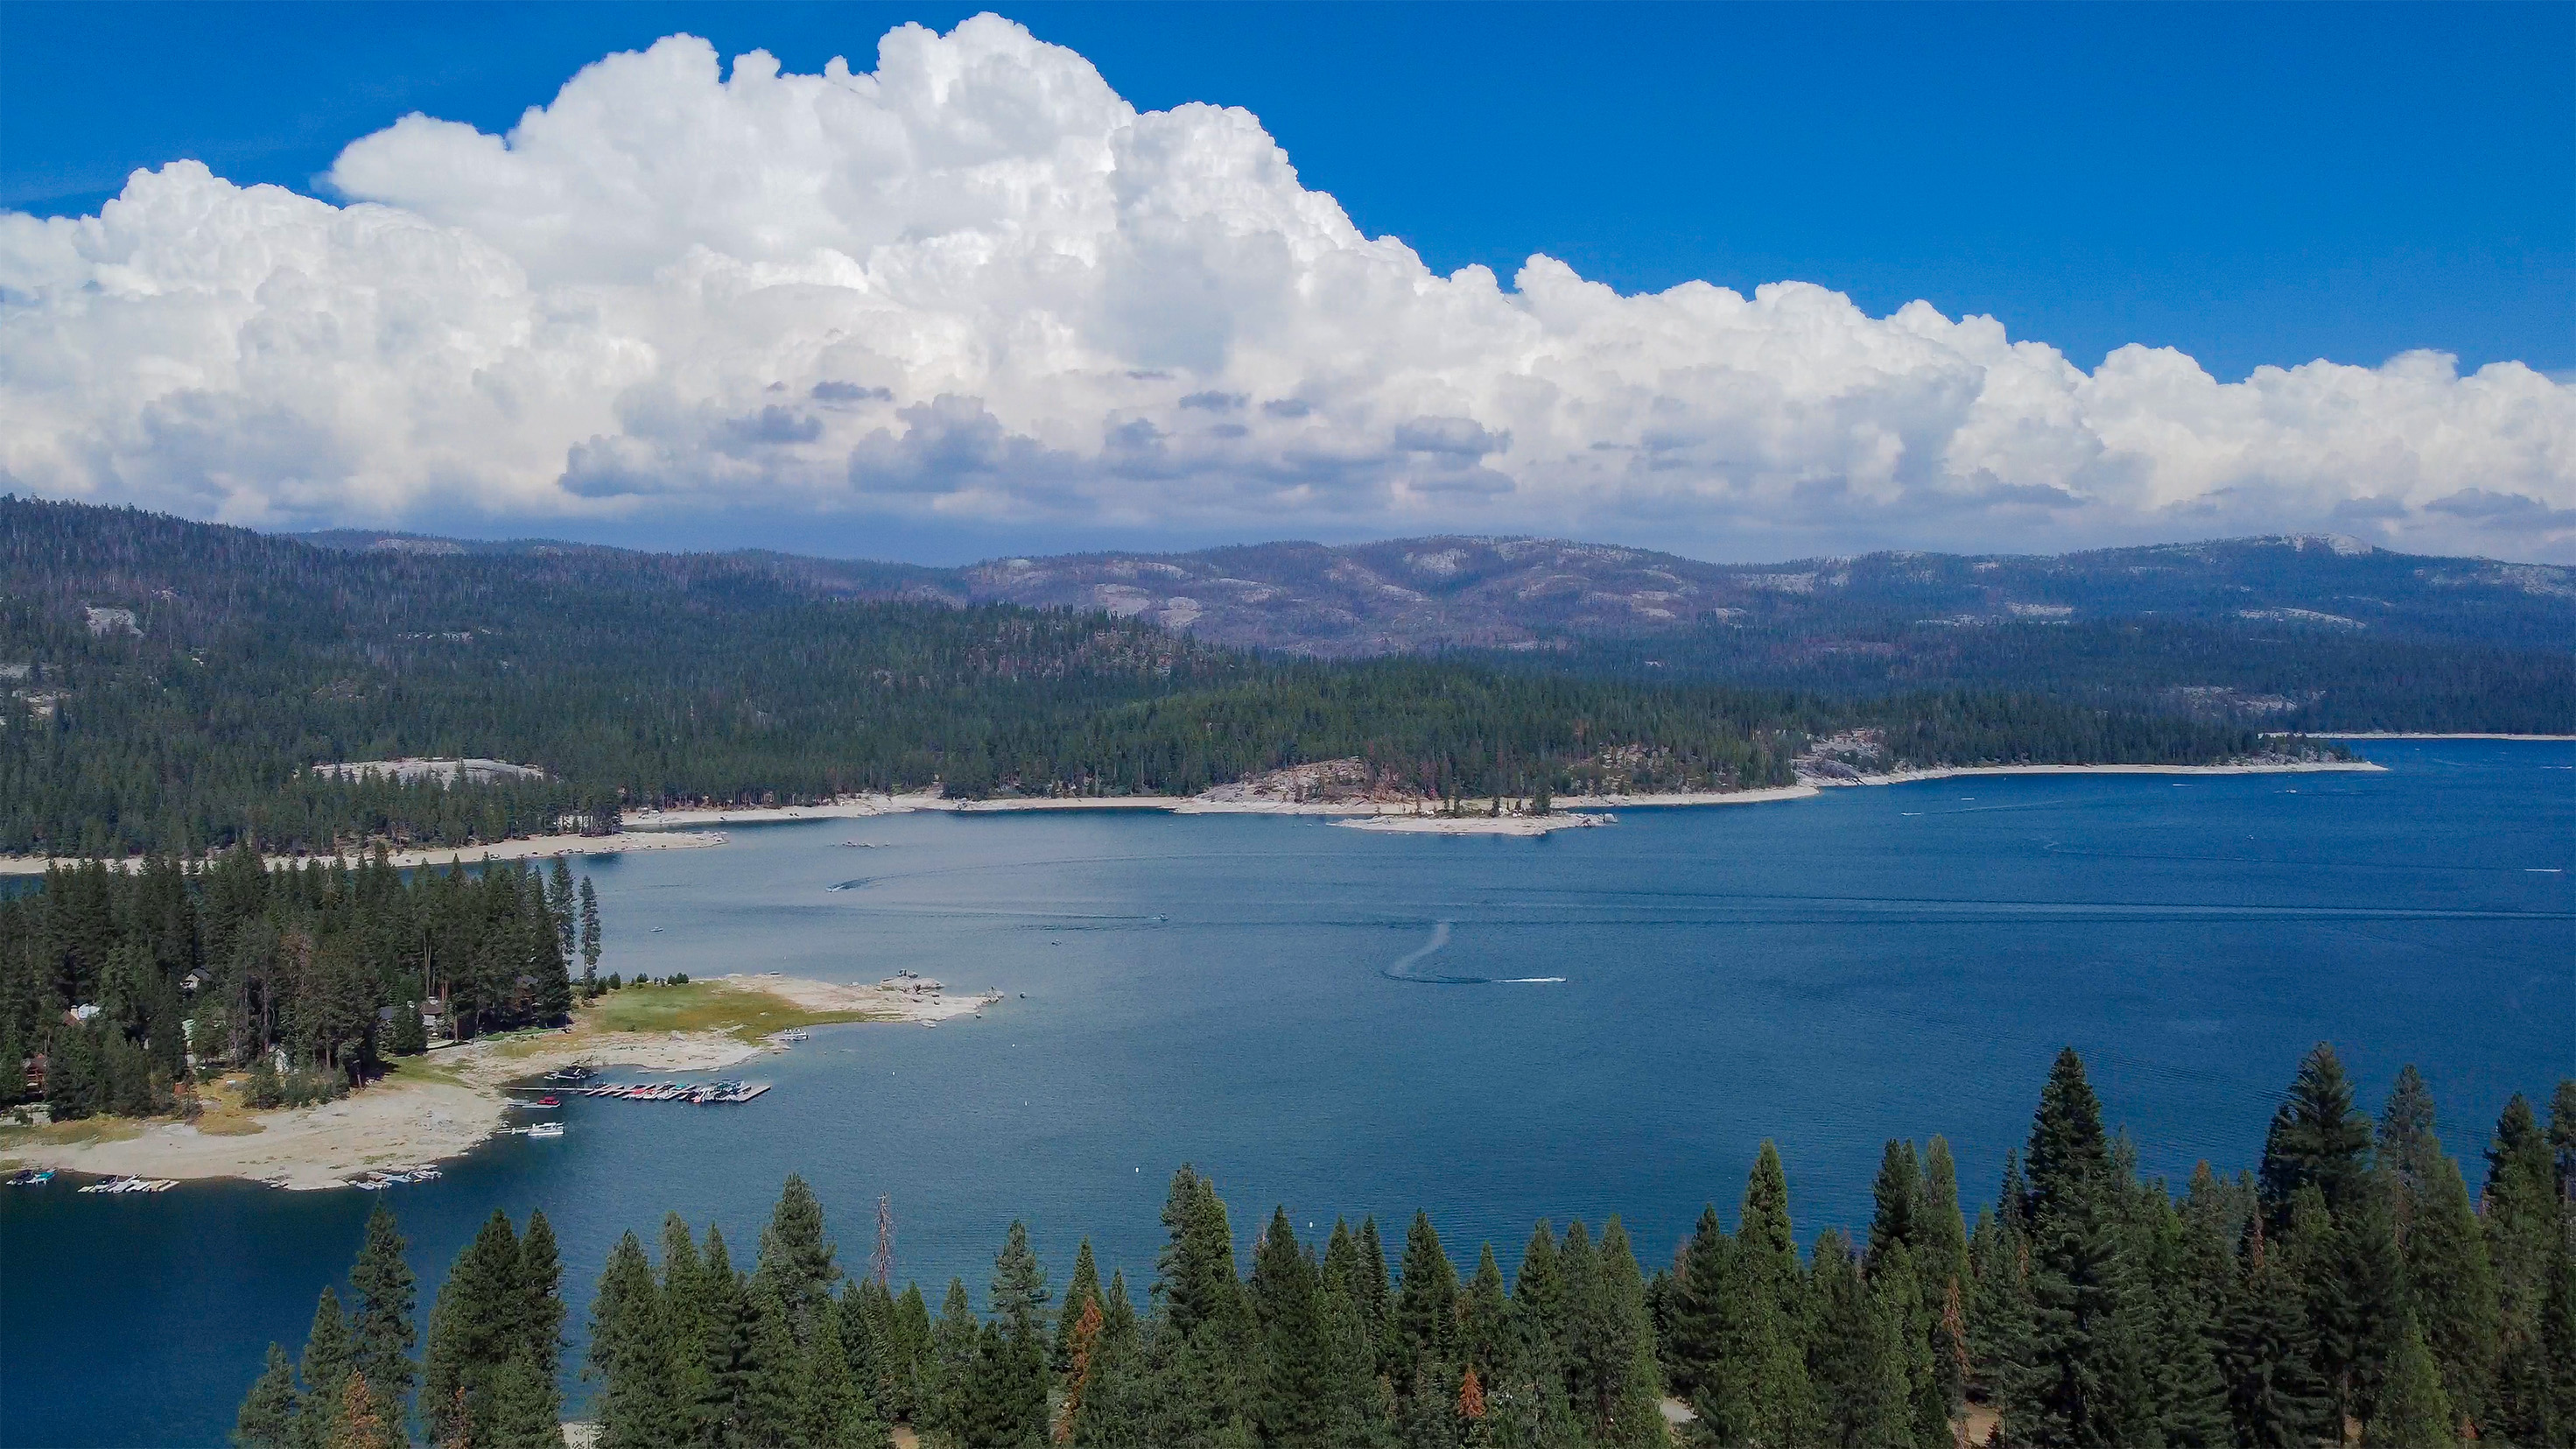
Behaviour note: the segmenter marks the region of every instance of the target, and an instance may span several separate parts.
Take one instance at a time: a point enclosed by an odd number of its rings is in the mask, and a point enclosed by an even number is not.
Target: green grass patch
[[[0,1127],[0,1148],[27,1146],[64,1146],[126,1140],[141,1136],[145,1123],[132,1119],[101,1116],[60,1123]]]
[[[600,1031],[668,1032],[673,1031],[729,1031],[757,1037],[793,1028],[845,1022],[900,1019],[890,1013],[863,1011],[813,1011],[768,992],[713,982],[694,982],[683,986],[636,986],[609,993],[582,1009],[578,1021],[583,1028]]]
[[[441,1060],[442,1053],[392,1057],[379,1083],[413,1083],[461,1086],[466,1084],[459,1072]]]

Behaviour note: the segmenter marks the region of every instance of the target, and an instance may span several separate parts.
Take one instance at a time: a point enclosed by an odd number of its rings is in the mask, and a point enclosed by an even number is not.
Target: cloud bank
[[[909,25],[883,37],[875,71],[790,75],[759,51],[731,63],[686,35],[590,65],[504,137],[415,114],[346,148],[326,180],[344,206],[265,186],[239,188],[189,161],[137,174],[96,217],[0,216],[0,487],[273,526],[470,518],[574,532],[582,520],[752,512],[1241,537],[1531,531],[1654,542],[1720,557],[1885,545],[2033,549],[2286,528],[2330,528],[2398,547],[2576,561],[2576,391],[2511,362],[2461,376],[2448,355],[2410,352],[2375,368],[2314,362],[2223,384],[2175,350],[2126,346],[2089,372],[1987,317],[1947,318],[1920,301],[1879,319],[1808,283],[1623,296],[1539,255],[1505,283],[1480,266],[1439,277],[1397,240],[1364,236],[1243,109],[1134,110],[1081,57],[988,14],[943,35]]]

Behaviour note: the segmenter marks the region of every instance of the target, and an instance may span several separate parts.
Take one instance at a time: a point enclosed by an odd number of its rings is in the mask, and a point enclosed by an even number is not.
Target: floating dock
[[[652,1102],[678,1102],[693,1105],[717,1105],[750,1102],[770,1090],[770,1084],[729,1081],[706,1083],[673,1082],[606,1084],[557,1090],[564,1093],[600,1099]]]

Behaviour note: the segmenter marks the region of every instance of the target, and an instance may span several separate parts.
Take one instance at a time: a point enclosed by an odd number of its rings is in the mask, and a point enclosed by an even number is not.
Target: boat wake
[[[1445,949],[1450,942],[1452,922],[1443,921],[1435,924],[1430,942],[1382,968],[1380,974],[1388,979],[1418,984],[1459,985],[1504,984],[1561,984],[1567,979],[1557,976],[1514,978],[1495,978],[1487,976],[1433,974],[1414,970],[1418,963]]]

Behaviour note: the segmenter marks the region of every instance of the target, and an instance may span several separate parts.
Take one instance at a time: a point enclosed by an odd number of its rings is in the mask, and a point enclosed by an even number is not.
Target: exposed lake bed
[[[1776,810],[1621,810],[1621,827],[1525,839],[1422,840],[1259,814],[925,812],[872,819],[859,881],[844,819],[739,830],[726,848],[593,859],[612,939],[604,969],[874,982],[904,970],[1006,991],[1014,1009],[929,1030],[830,1025],[760,1069],[777,1088],[757,1102],[687,1111],[569,1100],[562,1140],[500,1139],[390,1198],[432,1274],[492,1208],[544,1207],[564,1241],[575,1322],[610,1241],[671,1211],[749,1233],[789,1170],[813,1181],[853,1257],[878,1192],[895,1199],[899,1276],[981,1283],[1004,1224],[1021,1215],[1058,1273],[1084,1232],[1135,1282],[1149,1277],[1164,1179],[1183,1160],[1215,1175],[1242,1223],[1282,1200],[1300,1220],[1428,1207],[1459,1255],[1487,1236],[1509,1255],[1536,1217],[1624,1215],[1644,1257],[1658,1261],[1706,1199],[1730,1207],[1759,1140],[1780,1141],[1802,1230],[1862,1220],[1882,1138],[1948,1134],[1971,1202],[1986,1201],[2057,1045],[2074,1043],[2151,1171],[2251,1163],[2271,1101],[2314,1040],[2335,1040],[2372,1106],[2405,1060],[2432,1079],[2452,1151],[2474,1154],[2509,1091],[2548,1091],[2576,1034],[2569,950],[2576,800],[2568,745],[2369,742],[2384,774],[1980,778],[1839,791]],[[1,1437],[13,1442],[197,1442],[218,1436],[269,1338],[297,1342],[319,1286],[344,1269],[370,1197],[192,1185],[152,1197],[71,1198],[56,1188],[0,1191]],[[84,1356],[131,1366],[104,1383],[67,1371]],[[165,1348],[138,1321],[192,1325]]]

